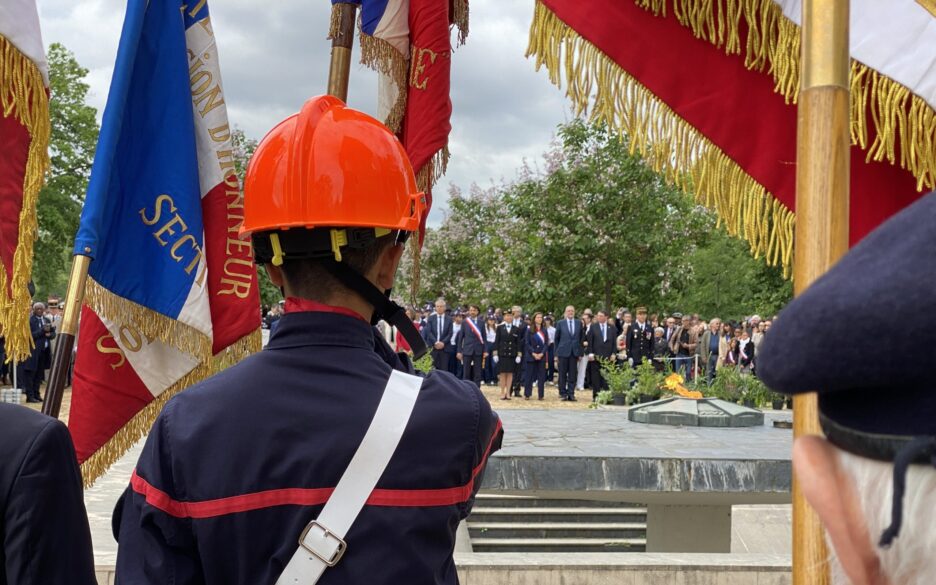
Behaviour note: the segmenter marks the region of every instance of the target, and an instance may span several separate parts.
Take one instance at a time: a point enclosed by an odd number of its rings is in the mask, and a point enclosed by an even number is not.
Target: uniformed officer
[[[653,341],[653,329],[651,325],[647,320],[647,310],[644,306],[636,308],[636,320],[627,331],[625,344],[628,355],[633,361],[633,365],[636,369],[644,360],[652,359]]]
[[[510,400],[511,389],[516,365],[521,362],[523,351],[523,341],[524,337],[522,329],[514,322],[514,314],[510,311],[506,311],[503,316],[504,321],[497,328],[492,358],[497,366],[500,385],[502,392],[501,400]]]
[[[765,337],[758,359],[757,375],[776,391],[791,394],[818,390],[820,421],[825,437],[803,437],[794,444],[793,463],[804,494],[819,514],[848,581],[838,582],[897,585],[933,583],[936,579],[936,435],[936,386],[932,374],[934,351],[932,340],[936,324],[936,195],[931,193],[895,216],[865,238],[782,312]],[[887,315],[886,323],[874,318],[856,319],[855,315]]]
[[[0,543],[0,585],[96,585],[90,531],[83,500],[81,478],[72,441],[65,425],[57,420],[21,406],[0,403]]]
[[[124,585],[153,584],[295,585],[330,584],[456,584],[453,550],[457,525],[470,512],[489,455],[500,447],[500,422],[476,386],[436,370],[423,379],[401,373],[413,370],[409,362],[392,352],[372,326],[380,318],[398,327],[418,357],[426,347],[401,308],[387,299],[408,236],[417,229],[426,207],[402,145],[384,125],[329,96],[309,99],[300,111],[275,127],[260,143],[246,171],[243,234],[252,234],[256,258],[286,295],[286,312],[265,350],[170,399],[152,429],[128,488],[115,510],[115,534],[119,542],[116,578]]]

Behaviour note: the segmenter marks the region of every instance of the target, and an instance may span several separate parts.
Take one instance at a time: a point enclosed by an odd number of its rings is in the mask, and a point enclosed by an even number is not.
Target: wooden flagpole
[[[85,293],[85,286],[91,261],[91,256],[76,254],[73,258],[73,262],[69,279],[62,320],[59,328],[50,376],[42,409],[43,413],[55,418],[59,417],[64,390],[78,328],[79,317]]]
[[[804,0],[802,17],[802,70],[798,112],[794,284],[797,296],[836,262],[848,250],[849,210],[849,0]],[[828,585],[830,581],[827,550],[822,527],[816,514],[807,504],[794,474],[793,490],[793,585]],[[794,437],[820,433],[817,395],[811,394],[794,397]]]
[[[332,22],[338,24],[332,31],[332,47],[327,92],[347,103],[347,98],[352,50],[353,45],[357,5],[352,3],[339,3],[332,6]]]

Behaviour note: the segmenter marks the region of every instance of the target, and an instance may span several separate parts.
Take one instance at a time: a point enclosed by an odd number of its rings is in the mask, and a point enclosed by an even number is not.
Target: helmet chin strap
[[[406,314],[404,308],[394,302],[389,298],[390,290],[382,291],[362,275],[358,273],[342,262],[336,262],[333,258],[322,261],[324,267],[350,289],[358,293],[375,308],[370,324],[376,325],[378,321],[383,320],[396,327],[412,349],[414,361],[419,359],[428,352],[428,347],[419,332]]]

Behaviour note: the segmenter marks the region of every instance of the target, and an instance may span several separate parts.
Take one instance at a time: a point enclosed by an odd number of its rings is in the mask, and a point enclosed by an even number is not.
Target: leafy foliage
[[[517,181],[483,189],[474,184],[466,194],[456,187],[451,188],[448,214],[440,227],[429,231],[423,251],[419,300],[425,302],[444,295],[451,303],[508,306],[518,304],[533,309],[560,312],[565,305],[611,309],[619,305],[646,305],[657,310],[720,314],[735,317],[756,312],[772,314],[790,298],[792,289],[779,272],[749,256],[744,243],[717,229],[715,215],[666,183],[636,156],[629,153],[627,140],[601,126],[577,120],[559,127],[557,140],[544,158],[542,168],[524,165]],[[401,269],[404,281],[410,271]]]
[[[61,44],[53,43],[49,48],[47,57],[50,77],[50,118],[51,122],[50,149],[51,166],[37,204],[38,232],[34,255],[33,278],[36,285],[36,297],[42,299],[51,294],[63,295],[67,286],[68,268],[71,256],[71,249],[87,187],[99,130],[96,120],[96,109],[86,104],[89,85],[84,81],[89,71],[80,66],[73,54]]]

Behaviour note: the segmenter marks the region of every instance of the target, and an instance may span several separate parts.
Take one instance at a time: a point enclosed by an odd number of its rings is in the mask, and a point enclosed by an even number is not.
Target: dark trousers
[[[497,381],[497,375],[491,355],[494,348],[494,343],[486,343],[486,350],[489,356],[485,361],[482,376],[483,381],[487,384],[495,384]]]
[[[525,382],[524,394],[527,398],[532,396],[532,389],[534,380],[537,384],[538,392],[538,398],[543,399],[544,397],[546,374],[546,365],[542,360],[538,362],[536,361],[526,363]]]
[[[578,374],[577,367],[578,357],[574,356],[564,357],[558,357],[558,384],[560,396],[574,397],[574,393]]]
[[[40,371],[30,370],[21,367],[18,371],[18,384],[26,395],[28,399],[32,399],[36,400],[40,399],[40,388],[42,381],[42,376]]]
[[[451,373],[457,378],[462,378],[462,374],[463,370],[462,363],[457,359],[456,354],[453,346],[453,351],[447,354],[449,358],[447,371]]]
[[[515,364],[511,387],[511,393],[519,396],[524,378],[525,367],[526,365],[525,360],[521,359],[521,363]]]
[[[547,366],[547,380],[551,382],[554,381],[556,371],[555,362],[555,345],[549,345],[547,352],[547,357],[548,361]]]
[[[608,385],[601,372],[601,364],[597,360],[588,362],[588,372],[591,383],[591,388],[593,392],[593,399],[597,397],[598,392],[607,389]]]
[[[431,355],[434,369],[441,371],[449,371],[449,354],[444,351],[445,350],[431,349]]]
[[[463,369],[463,379],[473,381],[480,389],[482,370],[482,355],[463,355],[462,365]]]

